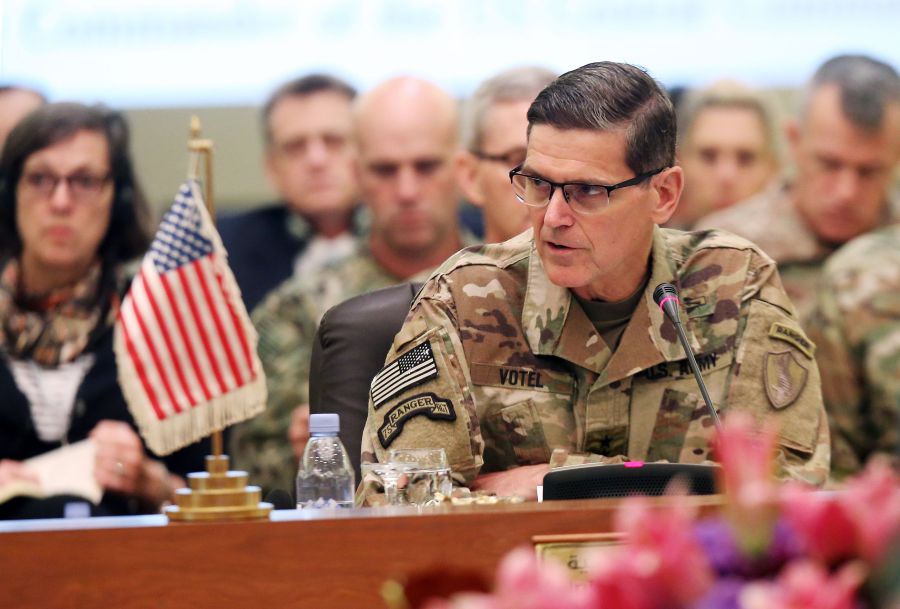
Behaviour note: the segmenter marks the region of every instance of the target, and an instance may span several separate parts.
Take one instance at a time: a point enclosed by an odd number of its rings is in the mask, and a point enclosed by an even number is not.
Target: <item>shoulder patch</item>
[[[370,391],[374,409],[376,410],[391,398],[409,388],[414,387],[438,376],[438,370],[430,343],[426,340],[395,359],[384,367],[372,380]]]
[[[802,332],[785,324],[778,322],[774,322],[771,326],[769,332],[769,337],[784,341],[794,346],[810,359],[814,358],[816,346]]]
[[[799,396],[806,384],[809,374],[807,369],[800,363],[790,350],[776,353],[771,352],[767,353],[765,358],[764,379],[767,396],[773,407],[780,410],[792,404]]]
[[[384,420],[377,433],[380,442],[383,448],[387,449],[400,433],[408,420],[417,416],[424,416],[432,420],[456,421],[455,409],[451,400],[442,398],[433,393],[429,392],[413,396],[385,412]]]

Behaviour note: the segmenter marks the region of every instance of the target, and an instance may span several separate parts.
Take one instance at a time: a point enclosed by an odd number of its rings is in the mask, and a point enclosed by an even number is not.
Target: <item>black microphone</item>
[[[294,509],[296,506],[290,493],[282,489],[275,488],[268,492],[265,498],[265,501],[272,504],[275,510]]]
[[[692,350],[683,329],[678,310],[678,293],[674,285],[665,282],[660,284],[655,288],[653,296],[654,300],[674,326],[698,385],[707,408],[717,429],[721,431],[721,425],[718,415],[710,398]]]

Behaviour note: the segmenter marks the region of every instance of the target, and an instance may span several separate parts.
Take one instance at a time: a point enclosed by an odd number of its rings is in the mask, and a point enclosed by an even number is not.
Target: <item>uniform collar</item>
[[[685,357],[673,327],[653,300],[653,290],[661,282],[676,283],[676,273],[682,262],[679,252],[669,249],[664,231],[654,226],[651,259],[651,277],[622,337],[619,350],[613,354],[596,331],[581,307],[577,303],[569,289],[553,284],[548,278],[532,239],[527,286],[522,315],[522,322],[530,348],[535,354],[559,357],[601,375],[607,383],[619,380],[665,361],[678,361]],[[683,308],[680,304],[681,316],[689,341],[694,349],[699,349],[699,344],[689,324]]]

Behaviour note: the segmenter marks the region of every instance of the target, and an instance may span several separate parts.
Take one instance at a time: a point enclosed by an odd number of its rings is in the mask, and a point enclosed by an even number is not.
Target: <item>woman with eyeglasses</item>
[[[162,462],[147,455],[118,386],[112,344],[113,326],[129,277],[128,270],[149,244],[146,201],[138,185],[128,153],[128,129],[122,115],[102,107],[59,102],[39,108],[23,119],[9,135],[0,158],[0,500],[5,488],[40,482],[27,459],[89,437],[94,445],[93,476],[104,493],[99,505],[87,505],[91,514],[123,514],[156,511],[183,482],[179,475],[203,467],[201,446],[189,447]],[[40,499],[19,495],[0,504],[0,518],[59,516],[75,498],[63,496]]]

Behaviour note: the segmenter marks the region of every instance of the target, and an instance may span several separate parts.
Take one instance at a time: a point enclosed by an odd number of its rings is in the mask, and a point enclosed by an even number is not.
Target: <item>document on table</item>
[[[63,494],[80,496],[94,503],[99,503],[103,492],[94,477],[94,463],[96,446],[88,439],[56,449],[27,460],[22,463],[38,476],[40,484],[27,481],[14,481],[0,487],[0,503],[13,497],[22,495],[37,497],[44,497]]]

